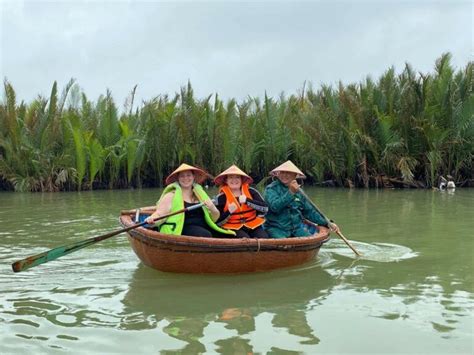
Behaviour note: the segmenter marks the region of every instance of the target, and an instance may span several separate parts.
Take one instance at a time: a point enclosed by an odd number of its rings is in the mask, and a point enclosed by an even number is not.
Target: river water
[[[323,246],[317,259],[300,267],[263,273],[238,275],[192,275],[163,273],[142,265],[131,249],[123,234],[21,273],[12,273],[11,262],[49,249],[119,229],[119,210],[154,204],[160,193],[158,189],[45,194],[0,193],[0,354],[11,353],[155,353],[159,352],[208,353],[428,353],[473,354],[473,315],[474,189],[458,189],[454,193],[426,190],[377,190],[309,189],[305,191],[327,215],[338,223],[343,233],[364,256],[357,259],[349,248],[336,236]]]

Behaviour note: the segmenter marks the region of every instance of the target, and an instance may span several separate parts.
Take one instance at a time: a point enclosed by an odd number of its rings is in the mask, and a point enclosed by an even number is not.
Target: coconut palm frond
[[[233,99],[225,101],[216,93],[197,100],[189,80],[175,95],[158,95],[138,106],[134,104],[136,85],[125,103],[125,110],[120,115],[109,90],[95,101],[90,101],[73,79],[68,82],[58,100],[58,87],[55,81],[47,98],[38,97],[27,104],[18,102],[12,86],[5,78],[4,85],[5,98],[0,104],[0,182],[9,181],[9,186],[21,190],[42,191],[107,185],[111,188],[129,186],[161,186],[164,177],[182,162],[200,165],[215,173],[235,163],[257,179],[267,176],[268,172],[284,160],[291,159],[310,177],[309,182],[333,181],[338,185],[347,184],[368,187],[378,175],[401,176],[406,181],[424,181],[430,187],[438,174],[451,174],[458,180],[473,179],[474,123],[474,61],[458,70],[452,66],[451,55],[446,53],[436,60],[434,70],[428,73],[419,73],[408,62],[398,75],[392,66],[377,79],[369,77],[357,83],[344,84],[340,81],[337,86],[323,85],[318,89],[305,81],[297,94],[245,98],[241,103]]]

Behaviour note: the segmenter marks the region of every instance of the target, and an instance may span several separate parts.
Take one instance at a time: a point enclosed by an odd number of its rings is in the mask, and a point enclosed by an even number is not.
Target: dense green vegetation
[[[459,185],[473,179],[474,125],[473,61],[457,71],[450,65],[450,54],[445,54],[436,61],[433,73],[426,74],[416,73],[409,64],[398,76],[391,67],[377,81],[367,78],[364,82],[337,87],[323,86],[318,90],[304,87],[298,95],[246,99],[241,103],[231,100],[225,102],[216,95],[196,100],[190,83],[173,96],[161,95],[134,108],[135,88],[131,93],[123,113],[119,112],[110,92],[91,102],[72,79],[60,95],[55,81],[49,98],[39,97],[30,103],[18,103],[13,86],[4,79],[4,99],[0,106],[0,189],[22,191],[50,191],[101,188],[113,188],[161,186],[165,176],[182,162],[198,165],[215,174],[235,163],[256,178],[257,182],[273,168],[289,158],[309,176],[309,183],[322,183],[329,180],[335,186],[388,186],[399,183],[403,186],[428,187],[437,185],[439,175],[451,174]]]

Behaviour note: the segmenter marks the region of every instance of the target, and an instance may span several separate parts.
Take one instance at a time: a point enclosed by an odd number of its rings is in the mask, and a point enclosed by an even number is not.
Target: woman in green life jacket
[[[204,237],[221,236],[235,236],[235,232],[221,228],[214,222],[219,218],[220,213],[200,184],[209,176],[205,171],[187,164],[181,164],[178,168],[169,175],[165,180],[166,186],[158,202],[155,212],[146,219],[146,223],[153,224],[154,219],[167,214],[202,203],[202,208],[193,209],[184,213],[180,213],[163,220],[157,221],[155,225],[163,233],[177,235],[186,235]]]

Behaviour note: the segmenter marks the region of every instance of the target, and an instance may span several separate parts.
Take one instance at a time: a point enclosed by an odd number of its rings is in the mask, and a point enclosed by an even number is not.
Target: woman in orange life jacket
[[[268,238],[268,235],[262,226],[265,221],[263,217],[268,211],[267,205],[258,191],[248,186],[253,182],[253,179],[236,166],[233,165],[217,176],[214,181],[216,185],[220,186],[220,194],[218,195],[217,206],[220,212],[220,216],[217,222],[221,227],[230,230],[234,230],[238,238]]]

